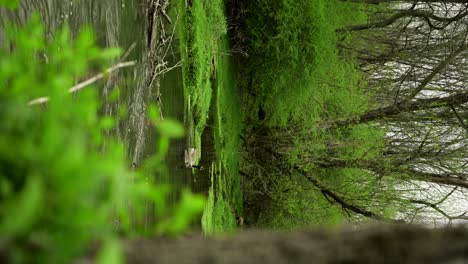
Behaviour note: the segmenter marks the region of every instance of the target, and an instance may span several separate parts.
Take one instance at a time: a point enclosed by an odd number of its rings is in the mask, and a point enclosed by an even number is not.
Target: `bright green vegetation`
[[[241,117],[237,89],[236,80],[234,79],[231,58],[227,55],[230,47],[226,36],[218,42],[219,51],[216,55],[216,99],[215,146],[218,160],[222,160],[227,174],[226,191],[236,212],[240,214],[242,211],[242,199],[240,191],[239,162],[240,137],[241,131]]]
[[[229,177],[228,170],[224,169],[223,165],[224,161],[217,164],[213,162],[210,173],[211,187],[209,190],[208,200],[202,218],[202,222],[203,232],[208,235],[213,234],[231,232],[237,230],[236,216],[230,203],[231,197],[227,189],[230,183],[225,179]]]
[[[366,83],[350,54],[338,54],[338,42],[348,37],[335,30],[347,25],[364,22],[367,17],[360,11],[361,5],[326,0],[302,1],[245,1],[246,16],[240,29],[247,37],[246,45],[249,58],[240,58],[239,79],[235,80],[229,57],[222,1],[193,1],[186,7],[186,1],[178,1],[178,9],[181,14],[180,37],[188,121],[195,147],[200,148],[201,136],[207,123],[214,126],[214,136],[217,161],[210,174],[212,185],[202,221],[205,233],[214,233],[233,230],[236,226],[235,217],[243,215],[242,200],[239,178],[240,121],[242,116],[246,126],[243,131],[247,145],[253,148],[264,159],[247,155],[244,159],[247,173],[255,175],[258,170],[262,171],[260,176],[269,193],[268,201],[252,201],[262,205],[262,212],[255,217],[246,216],[250,223],[274,229],[288,229],[314,225],[335,225],[344,221],[343,211],[328,199],[300,173],[292,168],[298,167],[304,172],[318,179],[329,188],[347,196],[357,197],[352,201],[359,205],[366,203],[365,197],[374,191],[377,183],[374,177],[363,170],[351,167],[333,168],[325,163],[332,161],[370,161],[380,153],[383,147],[383,131],[365,126],[335,128],[326,126],[326,121],[362,113],[368,109],[370,95],[365,89]],[[243,113],[240,112],[236,85],[237,81],[247,93]],[[392,195],[381,193],[382,199],[392,199]],[[243,192],[258,192],[258,186]],[[257,112],[267,113],[262,118]],[[361,192],[361,188],[367,188],[368,192]],[[254,168],[248,166],[255,163]]]
[[[191,6],[185,6],[185,1],[178,1],[178,9],[181,13],[180,36],[180,47],[184,61],[183,67],[184,83],[187,107],[187,118],[189,126],[193,128],[194,145],[200,148],[201,136],[208,122],[213,126],[216,156],[215,166],[211,166],[210,171],[212,186],[209,192],[208,203],[203,214],[202,225],[204,232],[208,234],[235,230],[237,226],[235,217],[242,212],[242,203],[239,173],[239,153],[240,144],[241,120],[238,97],[236,90],[236,82],[234,78],[229,55],[229,49],[224,12],[224,1],[219,0],[215,1],[193,1]]]
[[[260,0],[258,1],[248,1],[246,9],[249,10],[245,30],[248,34],[249,58],[247,66],[243,69],[246,83],[256,94],[254,106],[261,105],[268,114],[267,119],[271,125],[286,125],[288,121],[307,121],[307,124],[314,124],[324,117],[332,117],[364,111],[367,104],[367,98],[364,94],[363,83],[359,83],[361,77],[352,62],[338,56],[337,41],[339,37],[334,31],[340,27],[361,21],[366,21],[364,16],[359,10],[359,5],[345,3],[335,0],[320,0],[304,1],[282,0],[276,1]]]
[[[369,205],[369,197],[382,201],[397,200],[390,183],[377,181],[375,176],[351,164],[358,161],[362,164],[375,159],[383,150],[383,131],[364,125],[345,127],[332,127],[329,121],[362,113],[368,110],[370,94],[366,89],[366,83],[351,54],[339,54],[338,44],[348,37],[336,29],[352,24],[366,23],[366,16],[361,10],[363,5],[335,0],[318,0],[304,1],[282,0],[276,1],[260,0],[246,2],[247,17],[242,29],[247,38],[249,58],[241,60],[242,65],[240,81],[244,90],[249,93],[244,120],[248,125],[244,131],[248,138],[249,153],[256,152],[245,157],[246,172],[266,183],[268,195],[266,202],[252,200],[253,204],[260,202],[266,203],[259,214],[249,220],[260,226],[278,229],[288,229],[314,225],[336,225],[350,215],[345,215],[338,204],[321,193],[320,189],[307,180],[306,176],[315,178],[327,187],[358,205],[373,207],[377,212],[392,213],[392,201]],[[377,193],[377,185],[388,185],[388,192]]]
[[[273,199],[266,209],[258,217],[256,225],[270,229],[277,230],[292,230],[300,228],[309,227],[314,225],[329,226],[337,225],[343,222],[343,217],[341,213],[341,208],[331,205],[327,200],[323,199],[322,193],[315,188],[301,175],[295,174],[291,175],[281,175],[276,177],[275,185],[271,189],[271,195]]]
[[[233,74],[230,57],[226,55],[228,50],[228,42],[226,36],[218,42],[219,51],[215,55],[216,66],[215,67],[216,74],[215,79],[216,102],[215,106],[215,130],[214,134],[216,154],[217,159],[220,163],[216,174],[212,174],[212,179],[215,196],[212,192],[209,199],[215,198],[213,212],[208,207],[203,215],[212,215],[212,222],[206,221],[205,232],[210,233],[222,231],[230,231],[236,229],[237,225],[235,217],[242,213],[242,198],[240,186],[239,165],[239,151],[240,147],[241,119],[236,83]]]
[[[193,144],[195,148],[201,149],[201,135],[203,132],[208,118],[212,94],[212,78],[213,57],[217,49],[217,42],[222,36],[226,34],[222,1],[194,1],[191,6],[186,6],[187,1],[178,0],[177,5],[177,9],[180,14],[179,20],[179,32],[181,56],[183,63],[183,77],[186,100],[186,120],[189,125],[189,129],[192,133],[194,140]]]
[[[155,106],[150,112],[150,117],[161,136],[156,155],[146,160],[142,168],[136,171],[130,169],[126,160],[123,144],[115,138],[107,137],[108,131],[114,127],[115,118],[98,116],[100,105],[98,93],[96,87],[86,87],[72,96],[67,91],[77,79],[82,79],[92,71],[104,71],[121,52],[117,49],[102,49],[97,47],[93,31],[85,28],[73,39],[67,26],[55,33],[52,41],[47,39],[38,17],[34,15],[32,21],[23,27],[9,25],[6,30],[6,38],[0,45],[0,161],[0,245],[3,257],[8,257],[8,263],[70,263],[94,242],[102,242],[102,250],[97,263],[123,263],[123,258],[118,239],[119,235],[170,234],[180,233],[189,226],[194,216],[200,213],[204,206],[204,198],[184,191],[180,202],[172,209],[164,208],[165,198],[170,189],[166,186],[155,186],[148,180],[149,176],[163,169],[164,155],[168,152],[169,139],[184,136],[183,126],[171,120],[159,120]],[[155,203],[160,221],[152,225],[145,224],[148,202]],[[28,105],[29,100],[46,95],[50,100],[46,106]],[[111,98],[117,98],[119,94],[113,94]]]

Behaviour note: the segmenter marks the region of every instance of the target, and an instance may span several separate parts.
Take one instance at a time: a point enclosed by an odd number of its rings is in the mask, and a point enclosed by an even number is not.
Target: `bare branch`
[[[340,1],[347,2],[357,3],[374,4],[378,4],[391,2],[404,3],[438,3],[443,2],[450,3],[454,3],[467,4],[466,0],[418,0],[370,0],[342,0]]]
[[[443,70],[461,53],[467,50],[468,50],[468,45],[464,44],[457,49],[457,50],[452,53],[443,61],[433,69],[429,75],[424,78],[424,79],[418,86],[411,94],[410,96],[401,102],[399,103],[401,104],[407,102],[412,99],[422,91],[433,78]]]
[[[69,88],[68,92],[70,93],[74,93],[99,80],[103,78],[114,71],[115,71],[121,68],[130,67],[136,65],[136,61],[129,61],[127,62],[122,62],[115,65],[107,69],[104,73],[100,73],[70,88]],[[30,106],[38,104],[43,104],[47,103],[50,99],[49,97],[41,97],[32,100],[28,102],[29,107]]]
[[[463,128],[468,132],[468,127],[464,122],[463,120],[458,113],[453,105],[451,105],[451,109],[457,118]]]
[[[343,209],[348,210],[360,215],[376,220],[380,222],[401,223],[401,221],[392,219],[370,211],[366,209],[360,207],[347,201],[343,197],[331,190],[327,188],[317,179],[309,175],[299,167],[295,166],[294,169],[301,174],[308,180],[318,188],[319,188],[324,196],[332,198],[335,202],[341,205]],[[329,202],[330,200],[327,198]]]

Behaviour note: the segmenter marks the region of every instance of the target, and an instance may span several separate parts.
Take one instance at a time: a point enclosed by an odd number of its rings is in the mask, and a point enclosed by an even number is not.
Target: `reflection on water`
[[[69,25],[72,36],[75,36],[82,26],[89,25],[94,27],[99,45],[105,47],[121,47],[124,52],[131,46],[135,46],[128,54],[125,60],[138,60],[137,67],[117,71],[110,75],[106,81],[99,83],[103,106],[101,111],[103,115],[117,116],[121,108],[125,107],[128,111],[127,118],[119,120],[118,125],[112,133],[126,144],[129,163],[141,164],[144,158],[154,153],[157,142],[157,133],[149,124],[146,113],[148,105],[156,102],[156,92],[148,85],[150,77],[148,69],[151,64],[147,42],[147,12],[146,8],[147,0],[101,0],[97,1],[89,0],[25,0],[20,2],[20,9],[13,11],[0,9],[0,42],[3,37],[2,30],[7,22],[25,24],[34,11],[38,11],[44,24],[48,38],[52,39],[56,31],[65,24]],[[203,171],[192,174],[192,170],[184,167],[183,156],[184,149],[187,148],[187,139],[172,140],[167,160],[168,173],[164,175],[155,175],[156,182],[170,183],[175,187],[169,198],[169,204],[173,204],[181,189],[191,187],[198,192],[206,192],[209,184],[209,178]],[[184,93],[181,68],[176,68],[162,76],[160,90],[164,118],[172,118],[184,123]],[[177,45],[179,41],[175,38],[168,52],[168,65],[175,65],[180,59]],[[120,89],[120,98],[114,102],[106,101],[113,89]],[[206,167],[211,162],[212,156],[202,153],[202,162]],[[212,145],[212,133],[208,131],[204,137],[204,144]],[[212,147],[208,147],[207,154],[214,151]],[[172,29],[165,31],[170,33]]]

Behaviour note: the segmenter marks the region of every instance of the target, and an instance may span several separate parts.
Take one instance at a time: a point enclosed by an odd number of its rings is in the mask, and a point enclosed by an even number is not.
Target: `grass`
[[[193,147],[202,150],[201,137],[206,126],[209,118],[214,118],[210,122],[215,126],[214,135],[216,155],[216,160],[210,171],[212,185],[209,191],[208,201],[202,219],[202,228],[206,234],[210,234],[235,230],[237,226],[235,217],[242,212],[242,201],[240,188],[239,167],[239,139],[241,128],[240,108],[236,92],[236,84],[233,74],[230,61],[223,0],[215,0],[193,1],[191,6],[186,6],[185,0],[179,0],[177,7],[181,15],[181,23],[179,27],[180,46],[183,62],[183,72],[184,88],[186,99],[186,118],[193,141]]]

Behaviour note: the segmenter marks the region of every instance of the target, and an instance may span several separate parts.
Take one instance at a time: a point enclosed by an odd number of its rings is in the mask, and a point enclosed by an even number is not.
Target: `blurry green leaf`
[[[105,243],[97,258],[96,264],[123,264],[124,262],[124,257],[119,241],[116,239],[110,239],[109,241],[105,242]]]
[[[169,119],[165,119],[165,120],[159,122],[157,128],[161,135],[166,136],[170,138],[179,138],[183,136],[184,136],[184,129],[182,125],[178,122],[174,120]]]
[[[127,111],[128,113],[126,105],[120,105],[119,109],[118,112],[119,110],[119,115],[120,119],[124,119],[127,115]]]
[[[28,231],[39,216],[39,215],[43,200],[43,186],[40,178],[36,176],[29,176],[27,180],[26,184],[22,191],[17,195],[16,199],[9,202],[6,206],[6,211],[7,215],[4,215],[0,227],[0,234],[5,237],[14,236]]]
[[[161,216],[165,214],[166,214],[166,196],[170,193],[171,189],[166,185],[159,184],[159,185],[154,188],[150,195],[151,198],[154,203],[155,208],[155,212],[156,214]]]
[[[114,102],[117,101],[120,96],[120,89],[116,87],[112,90],[112,91],[109,97],[108,96],[108,101],[110,102]]]
[[[113,59],[117,57],[121,54],[121,49],[119,48],[109,48],[102,50],[99,54],[101,59],[106,60]]]
[[[160,232],[172,234],[177,234],[182,232],[186,230],[190,225],[192,219],[203,211],[206,203],[205,197],[201,195],[191,193],[190,191],[185,189],[182,193],[181,199],[177,205],[175,211],[170,220],[162,223],[159,228]]]
[[[91,46],[94,46],[95,42],[95,36],[94,31],[92,28],[88,27],[83,27],[80,31],[75,41],[75,45],[80,48],[85,48],[85,49]]]
[[[0,0],[0,6],[1,6],[12,9],[16,9],[18,4],[18,0]]]
[[[149,106],[149,116],[151,121],[156,124],[160,119],[159,110],[157,106],[153,104]]]
[[[2,176],[1,178],[0,176],[0,196],[3,197],[9,197],[12,193],[12,187],[10,181],[9,181]]]
[[[164,157],[166,155],[169,148],[169,138],[167,136],[163,136],[159,139],[158,150],[158,155]]]
[[[70,29],[68,25],[69,24],[65,24],[61,31],[57,32],[55,39],[61,46],[60,48],[64,48],[69,46],[66,45],[70,39]]]
[[[95,130],[91,130],[90,133],[90,135],[94,144],[99,145],[101,145],[103,143],[104,137],[102,132],[100,131]]]
[[[101,129],[108,130],[106,129],[111,129],[115,127],[115,119],[113,117],[108,116],[101,118],[100,123],[100,125]]]

